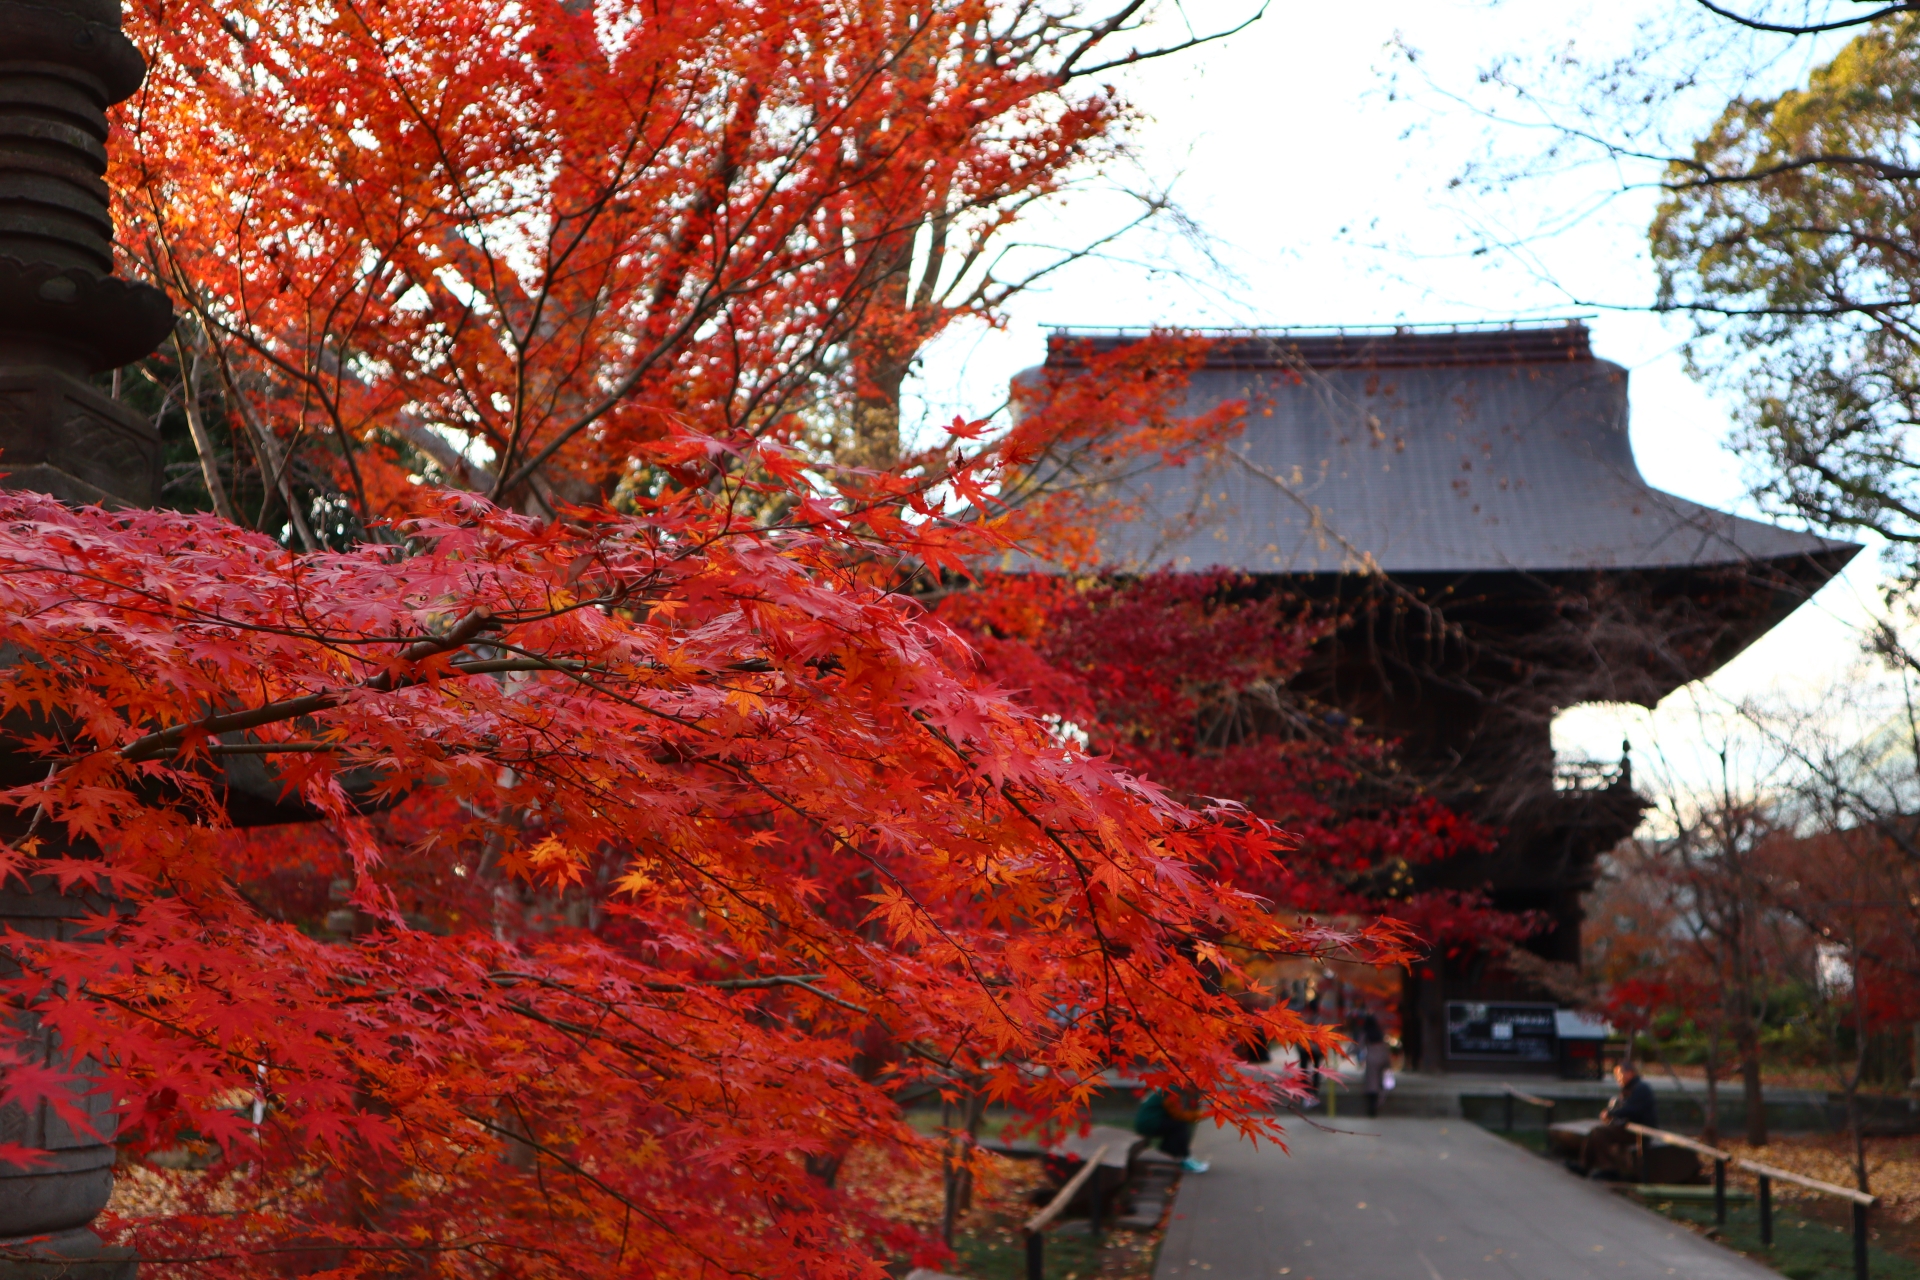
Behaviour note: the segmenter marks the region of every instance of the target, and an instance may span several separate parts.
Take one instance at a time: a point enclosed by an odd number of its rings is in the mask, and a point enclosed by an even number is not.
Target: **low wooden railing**
[[[1109,1148],[1103,1145],[1093,1153],[1047,1205],[1029,1219],[1024,1226],[1028,1280],[1044,1280],[1044,1233],[1047,1226],[1063,1212],[1082,1186],[1093,1176]],[[1098,1236],[1100,1208],[1097,1192],[1092,1212],[1091,1230],[1096,1240]]]
[[[1510,1085],[1503,1085],[1504,1096],[1504,1131],[1511,1132],[1514,1128],[1514,1105],[1516,1100],[1541,1107],[1545,1112],[1545,1124],[1551,1125],[1556,1104],[1555,1100],[1544,1098],[1523,1092]]]
[[[1757,1182],[1757,1199],[1762,1245],[1770,1247],[1773,1242],[1771,1184],[1783,1182],[1851,1202],[1855,1280],[1868,1280],[1868,1212],[1879,1200],[1870,1194],[1823,1181],[1736,1156],[1682,1135],[1630,1122],[1626,1128],[1644,1140],[1650,1138],[1691,1149],[1714,1161],[1714,1199],[1716,1223],[1724,1226],[1726,1219],[1726,1171],[1729,1164],[1755,1175]]]

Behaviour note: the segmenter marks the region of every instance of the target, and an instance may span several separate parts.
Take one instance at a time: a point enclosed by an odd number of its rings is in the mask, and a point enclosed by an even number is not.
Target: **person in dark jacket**
[[[1359,1036],[1363,1047],[1363,1088],[1367,1117],[1378,1117],[1380,1101],[1386,1085],[1386,1078],[1391,1066],[1391,1050],[1385,1042],[1384,1032],[1377,1018],[1370,1014],[1363,1019]]]
[[[1311,1109],[1321,1104],[1322,1069],[1326,1054],[1317,1042],[1309,1041],[1299,1045],[1296,1067],[1303,1078],[1308,1095],[1303,1102],[1304,1108]],[[1324,1022],[1320,1009],[1321,999],[1317,993],[1308,998],[1298,1011],[1302,1022],[1317,1025]]]
[[[1160,1150],[1168,1155],[1181,1158],[1186,1172],[1205,1173],[1209,1167],[1208,1163],[1191,1156],[1191,1142],[1196,1123],[1203,1116],[1199,1106],[1175,1093],[1163,1090],[1153,1090],[1142,1102],[1136,1114],[1135,1129],[1139,1135],[1159,1139]]]
[[[1616,1081],[1620,1092],[1609,1102],[1602,1115],[1603,1120],[1621,1125],[1638,1124],[1648,1127],[1658,1127],[1656,1103],[1654,1091],[1631,1063],[1622,1063],[1615,1068]]]
[[[1619,1091],[1602,1112],[1599,1123],[1584,1137],[1579,1165],[1590,1177],[1622,1174],[1622,1164],[1629,1164],[1636,1137],[1626,1126],[1636,1124],[1651,1128],[1657,1127],[1657,1110],[1654,1092],[1631,1062],[1621,1062],[1614,1070]]]

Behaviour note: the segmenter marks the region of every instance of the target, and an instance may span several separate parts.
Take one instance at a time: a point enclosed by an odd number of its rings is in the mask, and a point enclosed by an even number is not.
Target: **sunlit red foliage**
[[[1401,953],[1394,924],[1353,936],[1279,921],[1270,903],[1281,836],[1244,805],[1172,797],[1138,759],[1103,760],[997,688],[989,661],[908,592],[1038,539],[1073,545],[1069,507],[1022,488],[1057,450],[1160,459],[1230,429],[1226,414],[1186,423],[1170,410],[1194,349],[1171,337],[1122,360],[1079,406],[1038,409],[990,440],[975,423],[894,465],[849,471],[828,446],[847,402],[872,398],[880,365],[996,297],[962,287],[969,262],[903,263],[902,244],[973,245],[1109,145],[1123,108],[1080,81],[1138,13],[985,5],[282,4],[135,4],[128,23],[154,74],[116,122],[123,239],[183,308],[182,341],[220,389],[238,444],[288,502],[281,541],[208,516],[68,509],[36,495],[0,494],[0,708],[9,728],[5,876],[48,876],[100,894],[93,935],[9,943],[21,967],[0,992],[38,1014],[120,1108],[129,1160],[184,1147],[211,1167],[164,1175],[163,1213],[106,1223],[157,1275],[874,1276],[887,1255],[936,1256],[829,1176],[857,1143],[933,1158],[898,1110],[911,1087],[970,1088],[1045,1119],[1072,1120],[1110,1067],[1201,1092],[1224,1122],[1271,1132],[1271,1098],[1234,1063],[1236,1042],[1304,1034],[1287,1012],[1253,1013],[1223,993],[1253,953]],[[225,783],[256,767],[314,819],[301,831],[235,832]],[[12,1062],[4,1100],[65,1099],[60,1072]],[[353,513],[289,498],[295,466],[329,477]],[[901,272],[948,271],[933,294],[899,291]]]
[[[1114,146],[1125,109],[1088,77],[1134,35],[1139,5],[1103,13],[969,0],[769,4],[706,0],[647,6],[567,0],[402,0],[340,5],[229,0],[130,4],[127,28],[153,64],[146,89],[127,107],[116,169],[123,237],[133,255],[172,289],[222,386],[241,391],[259,430],[332,474],[366,520],[420,509],[419,474],[520,504],[613,497],[650,482],[637,448],[683,426],[723,438],[798,440],[821,431],[820,408],[868,401],[954,319],[987,316],[1017,281],[988,249],[995,232]]]
[[[31,494],[0,499],[0,642],[32,657],[0,674],[0,705],[45,725],[27,744],[48,775],[11,792],[47,833],[100,843],[106,861],[8,859],[8,867],[111,885],[124,902],[97,939],[35,945],[8,995],[30,1002],[74,1050],[100,1056],[141,1150],[195,1136],[218,1144],[220,1170],[190,1185],[202,1210],[135,1225],[142,1252],[245,1273],[291,1241],[364,1272],[414,1265],[655,1273],[705,1268],[814,1275],[860,1272],[881,1231],[801,1161],[865,1141],[912,1147],[891,1095],[914,1080],[968,1077],[1032,1112],[1072,1111],[1113,1062],[1203,1087],[1222,1116],[1257,1129],[1270,1124],[1264,1092],[1233,1068],[1230,1046],[1253,1018],[1217,990],[1238,964],[1218,939],[1284,951],[1339,941],[1289,932],[1212,869],[1260,866],[1271,844],[1261,823],[1181,807],[1155,787],[1074,750],[980,683],[954,635],[841,567],[861,538],[845,522],[754,531],[698,489],[639,518],[578,512],[565,524],[507,515],[458,497],[404,528],[410,547],[300,556],[207,518],[69,510]],[[339,833],[348,901],[367,923],[355,942],[323,940],[258,908],[242,890],[272,868],[222,828],[215,764],[235,752],[274,751],[285,778]],[[351,803],[418,790],[440,811],[426,844],[393,849]],[[33,1098],[55,1082],[23,1068],[8,1075],[9,1096]],[[590,897],[602,928],[566,924],[571,894]],[[1284,1040],[1299,1030],[1283,1012],[1263,1029]]]

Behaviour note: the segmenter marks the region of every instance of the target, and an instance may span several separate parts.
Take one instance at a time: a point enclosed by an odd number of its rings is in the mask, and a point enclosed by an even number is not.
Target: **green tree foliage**
[[[1908,13],[1867,26],[1800,87],[1771,98],[1736,99],[1687,156],[1668,165],[1667,192],[1650,230],[1664,308],[1690,311],[1698,323],[1690,357],[1698,374],[1737,393],[1744,406],[1738,444],[1764,468],[1763,493],[1784,509],[1825,527],[1874,529],[1900,548],[1908,581],[1920,578],[1920,319],[1920,127],[1920,17]]]

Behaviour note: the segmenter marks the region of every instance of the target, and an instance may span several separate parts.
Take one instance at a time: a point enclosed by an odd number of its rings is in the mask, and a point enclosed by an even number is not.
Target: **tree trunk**
[[[894,358],[882,357],[863,363],[852,411],[852,455],[848,460],[852,465],[887,470],[897,464],[900,455],[901,395],[910,362]]]
[[[940,1120],[941,1129],[947,1133],[947,1150],[943,1168],[943,1194],[942,1239],[951,1249],[958,1210],[958,1185],[960,1145],[957,1135],[953,1132],[954,1124],[953,1104],[943,1099]]]
[[[969,1096],[967,1128],[967,1140],[969,1148],[977,1145],[980,1127],[984,1118],[987,1096],[984,1088],[978,1088]],[[963,1213],[972,1208],[973,1173],[970,1167],[962,1171],[959,1186],[959,1211]]]
[[[875,249],[874,268],[882,276],[868,302],[860,327],[852,336],[849,346],[854,383],[850,425],[852,455],[843,461],[856,466],[890,470],[900,459],[901,391],[924,338],[908,294],[913,257],[913,236],[896,234]]]
[[[803,1159],[803,1165],[809,1174],[829,1187],[833,1186],[845,1158],[845,1151],[836,1153],[806,1155]]]
[[[1741,1047],[1741,1068],[1745,1114],[1746,1141],[1752,1146],[1766,1146],[1768,1139],[1757,1038],[1747,1038]]]
[[[967,1162],[976,1143],[985,1104],[985,1092],[976,1088],[967,1095],[962,1113],[963,1123],[961,1130],[950,1135],[944,1190],[945,1194],[942,1221],[942,1239],[951,1249],[958,1218],[971,1207],[972,1172]],[[942,1127],[950,1127],[953,1118],[950,1104],[942,1104]]]
[[[182,403],[204,482],[216,515],[231,525],[239,522],[219,470],[217,455],[201,411],[202,361],[197,348],[189,358],[186,344],[176,329],[174,340],[182,382]]]

